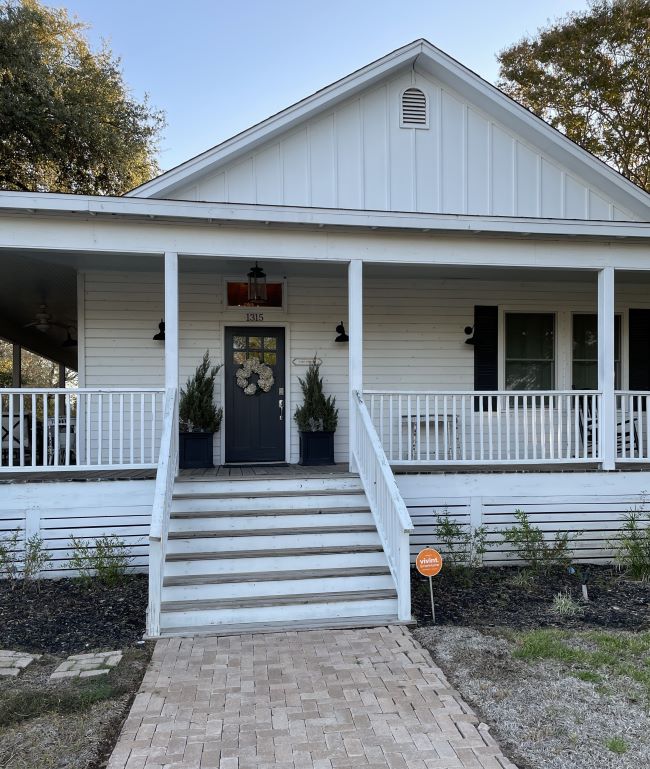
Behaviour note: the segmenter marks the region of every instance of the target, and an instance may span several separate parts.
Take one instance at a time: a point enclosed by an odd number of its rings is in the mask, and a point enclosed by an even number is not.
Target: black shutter
[[[478,391],[485,390],[498,390],[498,306],[480,306],[476,305],[474,309],[474,332],[473,336],[474,350],[474,389]],[[479,400],[475,399],[474,410],[479,411]],[[483,402],[483,408],[487,410],[487,403]]]
[[[650,391],[650,309],[629,309],[629,390]]]

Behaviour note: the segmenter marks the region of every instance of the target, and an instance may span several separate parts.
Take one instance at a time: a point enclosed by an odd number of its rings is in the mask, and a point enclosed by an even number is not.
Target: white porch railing
[[[396,586],[398,597],[398,619],[406,621],[411,619],[410,577],[410,562],[409,539],[413,526],[410,516],[397,486],[391,469],[364,402],[359,392],[353,391],[353,400],[356,416],[354,422],[353,449],[354,460],[362,482],[373,516]]]
[[[506,465],[598,462],[600,458],[599,441],[601,394],[593,391],[514,391],[428,392],[406,391],[385,392],[372,390],[364,392],[372,421],[391,465]]]
[[[81,388],[75,389],[9,388],[0,390],[0,471],[17,471],[128,468],[152,468],[157,466],[161,432],[164,390],[156,388]]]
[[[650,393],[638,391],[617,391],[616,395],[617,415],[617,459],[626,462],[650,462]]]
[[[162,434],[160,449],[160,456],[156,478],[149,541],[149,594],[147,614],[147,634],[152,638],[160,635],[160,617],[162,582],[166,552],[173,489],[177,471],[179,434],[176,415],[177,397],[177,388],[171,388],[166,391],[165,397]]]

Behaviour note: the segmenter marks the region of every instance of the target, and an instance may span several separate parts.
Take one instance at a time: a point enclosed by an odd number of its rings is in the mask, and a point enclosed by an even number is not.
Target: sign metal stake
[[[436,621],[435,614],[435,608],[433,595],[432,582],[432,578],[433,577],[429,576],[430,594],[431,601],[432,615],[432,620],[434,625]]]

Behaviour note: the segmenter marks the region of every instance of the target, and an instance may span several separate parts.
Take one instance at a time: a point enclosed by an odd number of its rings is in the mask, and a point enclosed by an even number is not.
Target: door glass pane
[[[261,353],[255,352],[250,352],[250,350],[247,354],[247,359],[252,359],[261,360]]]
[[[246,336],[233,336],[233,349],[241,350],[246,348]]]
[[[530,313],[508,313],[505,319],[505,389],[520,390],[548,390],[555,388],[555,318],[554,314]]]
[[[267,350],[275,350],[276,348],[277,341],[275,337],[265,337],[264,340],[264,348]]]
[[[265,352],[264,355],[264,363],[265,363],[272,366],[276,364],[277,356],[275,352]]]
[[[238,365],[240,365],[244,363],[246,359],[246,353],[244,352],[234,352],[233,355],[233,362]]]
[[[262,341],[261,337],[249,337],[248,341],[248,345],[250,349],[254,349],[256,350],[261,349],[262,345]]]

